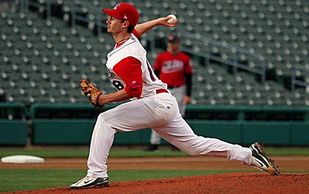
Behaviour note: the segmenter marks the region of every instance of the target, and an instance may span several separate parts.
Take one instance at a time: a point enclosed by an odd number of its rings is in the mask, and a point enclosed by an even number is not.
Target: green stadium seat
[[[95,36],[90,31],[94,28],[88,25],[84,27],[77,25],[69,27],[70,12],[74,9],[77,13],[86,17],[92,22],[101,17],[91,12],[92,8],[100,9],[104,6],[114,6],[117,2],[100,0],[86,1],[76,1],[60,1],[54,2],[62,6],[65,15],[61,20],[51,17],[44,19],[37,15],[30,12],[26,14],[20,13],[1,13],[0,25],[4,27],[0,30],[1,40],[0,50],[1,72],[0,78],[9,82],[10,86],[17,87],[19,94],[26,97],[23,101],[28,101],[32,103],[37,101],[60,102],[64,101],[73,103],[82,102],[86,100],[80,93],[78,86],[80,78],[91,78],[98,83],[102,83],[102,87],[110,86],[106,71],[103,67],[106,61],[106,53],[114,47],[111,38],[105,33]],[[291,74],[291,69],[296,65],[308,68],[308,35],[304,32],[308,31],[308,23],[306,19],[308,14],[308,3],[304,1],[291,2],[286,0],[278,1],[274,0],[264,1],[246,1],[238,2],[230,1],[222,2],[213,0],[203,1],[193,0],[189,2],[182,0],[162,1],[133,1],[141,11],[141,21],[173,13],[179,17],[179,24],[175,30],[194,33],[196,39],[185,38],[182,42],[185,48],[193,49],[197,53],[210,53],[215,54],[224,60],[232,59],[237,54],[230,50],[204,42],[202,37],[207,36],[219,41],[245,49],[252,53],[258,53],[264,55],[267,60],[266,64],[267,68],[275,73],[277,77],[283,78]],[[203,67],[196,60],[193,90],[193,104],[264,104],[272,105],[283,104],[289,105],[300,104],[309,104],[308,93],[300,89],[293,93],[286,89],[280,84],[268,80],[263,84],[259,83],[252,75],[245,72],[238,72],[234,75],[227,72],[227,67],[210,63],[207,68]],[[256,68],[257,64],[245,55],[239,55],[240,61],[247,61],[249,67]],[[159,38],[165,38],[166,32],[162,28],[154,30]],[[28,90],[36,89],[38,83],[42,83],[39,93],[27,94]],[[8,94],[9,101],[22,100],[15,94]],[[300,79],[309,80],[303,72],[299,71],[295,75]],[[149,58],[153,61],[156,56],[157,51],[150,51]],[[46,1],[39,1],[41,11],[45,9]],[[67,83],[66,90],[60,90],[59,85]],[[23,83],[10,78],[16,76],[22,79]],[[42,92],[50,87],[50,93]],[[112,87],[108,87],[106,91],[113,91]],[[66,94],[70,97],[65,99]]]

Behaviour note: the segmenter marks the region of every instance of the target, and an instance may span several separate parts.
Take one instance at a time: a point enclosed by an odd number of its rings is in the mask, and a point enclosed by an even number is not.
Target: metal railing
[[[182,50],[194,56],[203,57],[205,60],[206,65],[208,65],[210,60],[218,62],[227,65],[231,66],[233,70],[233,73],[236,73],[240,69],[246,70],[246,71],[257,74],[261,76],[261,81],[264,82],[266,78],[266,62],[265,57],[261,55],[256,53],[252,54],[248,50],[223,42],[217,41],[206,36],[198,38],[194,34],[186,32],[179,33],[181,40],[189,39],[193,44],[199,42],[203,41],[203,47],[200,52],[188,47],[182,42]],[[221,55],[226,53],[222,52],[222,50],[225,50],[232,55],[225,59],[209,51],[205,47],[215,47],[221,50]],[[152,51],[156,49],[155,45],[155,40],[158,35],[154,32],[150,32],[145,38],[150,42],[150,47]],[[255,63],[254,67],[251,67],[250,64],[245,64],[240,61],[240,57],[238,57],[242,55],[246,56],[246,60],[250,63]]]
[[[301,67],[297,67],[293,66],[292,68],[291,75],[291,90],[294,91],[297,86],[303,87],[307,89],[308,87],[309,89],[309,70]],[[299,71],[300,72],[302,73],[302,78],[305,80],[300,79],[297,75]]]

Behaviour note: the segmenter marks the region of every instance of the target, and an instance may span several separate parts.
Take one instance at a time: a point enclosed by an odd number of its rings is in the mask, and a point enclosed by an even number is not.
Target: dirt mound
[[[273,176],[263,173],[233,173],[229,174],[184,177],[139,181],[117,182],[111,183],[109,187],[88,189],[72,190],[68,188],[59,188],[42,190],[14,192],[20,194],[26,193],[35,194],[43,193],[47,194],[52,193],[60,193],[65,194],[69,193],[84,194],[102,193],[115,194],[123,193],[130,194],[162,194],[169,193],[167,194],[184,193],[232,193],[230,194],[248,193],[309,193],[309,174],[283,174],[279,176]]]

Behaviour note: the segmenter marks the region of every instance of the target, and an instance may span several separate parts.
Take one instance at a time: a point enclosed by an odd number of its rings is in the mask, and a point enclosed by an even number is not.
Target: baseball
[[[167,21],[167,22],[171,24],[174,23],[178,22],[177,21],[177,17],[174,15],[169,15],[167,16],[171,18]]]

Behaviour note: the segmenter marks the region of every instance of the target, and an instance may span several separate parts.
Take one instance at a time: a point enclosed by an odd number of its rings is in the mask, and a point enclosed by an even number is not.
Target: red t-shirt
[[[155,71],[160,72],[159,76],[161,80],[171,87],[177,87],[181,86],[185,84],[185,75],[188,74],[192,74],[192,67],[191,60],[189,56],[182,52],[180,52],[174,55],[171,53],[167,51],[164,52],[158,55],[155,61],[154,68]]]

